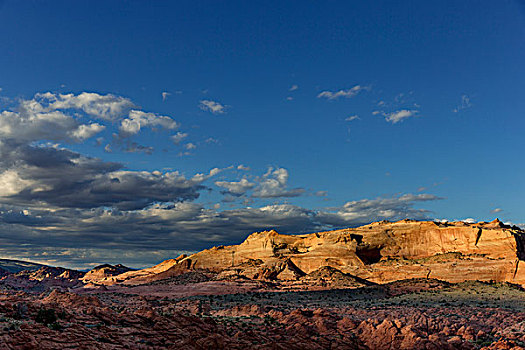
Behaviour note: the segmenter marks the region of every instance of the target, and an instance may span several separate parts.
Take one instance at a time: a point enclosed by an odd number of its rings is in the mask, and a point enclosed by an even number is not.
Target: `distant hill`
[[[0,269],[1,269],[10,273],[17,273],[24,270],[29,271],[34,271],[38,270],[43,267],[48,267],[46,265],[24,261],[5,259],[0,259]]]

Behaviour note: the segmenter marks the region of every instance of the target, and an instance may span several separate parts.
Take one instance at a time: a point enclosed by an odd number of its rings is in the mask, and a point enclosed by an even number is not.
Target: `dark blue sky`
[[[252,230],[275,227],[289,233],[358,224],[377,219],[419,218],[491,220],[495,217],[517,224],[525,223],[523,204],[525,81],[525,4],[521,1],[336,1],[330,2],[180,1],[174,2],[110,1],[0,1],[0,145],[4,159],[14,159],[0,164],[0,182],[5,187],[0,196],[0,221],[3,244],[16,246],[22,231],[28,250],[4,250],[2,254],[25,258],[61,245],[55,252],[37,259],[75,266],[100,260],[143,265],[169,256],[176,251],[201,249],[212,244],[237,242]],[[110,117],[88,110],[84,92],[92,93],[89,104],[108,95],[125,100],[122,110]],[[119,225],[140,225],[131,236],[100,222],[109,213],[123,216]],[[51,177],[73,179],[79,172],[77,158],[90,159],[80,178],[63,187],[63,181],[49,182]],[[114,253],[117,249],[140,251],[140,259]],[[174,172],[194,181],[190,184],[173,183]],[[79,124],[99,125],[80,137]],[[39,164],[30,163],[36,152],[46,151]],[[92,249],[81,258],[69,248]],[[91,227],[89,240],[80,225],[97,222]],[[141,130],[125,129],[129,119]],[[142,117],[131,117],[129,110],[141,111]],[[128,184],[116,170],[134,179]],[[84,215],[87,221],[79,223],[71,218]],[[67,163],[67,171],[57,163],[58,158]],[[51,92],[44,104],[41,93]],[[23,106],[38,101],[39,108]],[[199,173],[210,175],[205,178],[194,178]],[[119,164],[110,170],[108,161]],[[107,176],[111,184],[99,182]]]

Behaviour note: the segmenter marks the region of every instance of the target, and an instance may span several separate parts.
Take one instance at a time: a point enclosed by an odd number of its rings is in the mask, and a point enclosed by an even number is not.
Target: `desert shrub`
[[[20,319],[24,319],[27,317],[28,311],[28,307],[26,303],[16,303],[13,308],[14,308],[14,313],[13,318],[20,320]]]
[[[57,321],[57,317],[54,309],[49,309],[41,308],[38,312],[35,319],[36,322],[46,325],[49,325],[54,323]]]
[[[54,323],[49,324],[49,328],[53,330],[60,331],[58,330],[62,330],[63,327],[57,322],[52,322]]]

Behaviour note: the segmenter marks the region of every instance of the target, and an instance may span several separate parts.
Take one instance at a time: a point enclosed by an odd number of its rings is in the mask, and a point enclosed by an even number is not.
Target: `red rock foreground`
[[[267,292],[263,291],[235,294],[199,296],[176,299],[161,297],[147,297],[130,294],[102,292],[88,295],[54,291],[38,294],[5,292],[0,297],[0,348],[5,349],[230,349],[525,349],[525,291],[513,285],[471,282],[454,285],[430,279],[399,281],[381,286],[370,286],[353,289],[295,292]]]

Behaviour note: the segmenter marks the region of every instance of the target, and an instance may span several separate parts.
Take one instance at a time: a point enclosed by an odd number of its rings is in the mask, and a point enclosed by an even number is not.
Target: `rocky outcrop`
[[[489,223],[483,222],[472,224],[461,222],[439,223],[441,222],[404,220],[397,222],[378,222],[360,227],[302,235],[285,235],[272,231],[253,233],[240,245],[221,246],[199,252],[181,260],[195,269],[205,269],[219,272],[232,271],[250,278],[282,279],[298,279],[324,266],[328,266],[350,275],[373,282],[381,283],[410,278],[434,278],[452,282],[468,280],[492,281],[504,281],[525,285],[525,232],[516,227],[506,226],[497,219]]]
[[[20,277],[26,277],[30,279],[35,280],[42,281],[46,279],[57,279],[76,280],[82,278],[85,274],[84,272],[58,267],[44,266],[36,270],[22,271],[15,274],[15,276]]]
[[[107,280],[108,278],[125,273],[132,270],[132,269],[120,264],[114,265],[107,264],[103,264],[96,267],[89,271],[83,276],[82,281],[89,283],[89,282],[96,283]]]
[[[143,284],[175,276],[190,270],[190,261],[187,260],[181,263],[187,256],[183,254],[176,258],[166,260],[152,267],[139,270],[134,270],[127,268],[125,272],[115,273],[114,269],[110,270],[105,266],[112,266],[110,265],[103,265],[92,270],[87,274],[83,281],[104,285],[109,285],[118,283],[123,284]],[[115,265],[119,267],[123,265]]]

